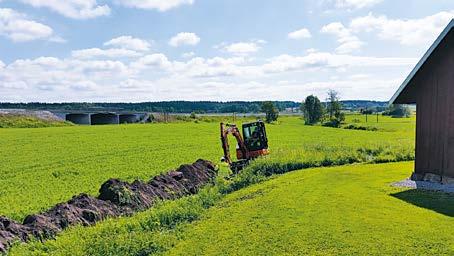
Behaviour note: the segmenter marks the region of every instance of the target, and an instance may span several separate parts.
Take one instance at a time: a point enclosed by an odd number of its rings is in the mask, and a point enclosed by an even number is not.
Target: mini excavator
[[[256,122],[244,123],[242,126],[242,136],[239,129],[235,124],[228,124],[220,123],[221,141],[224,155],[221,159],[221,161],[228,163],[233,173],[237,173],[243,169],[252,159],[269,154],[268,145],[268,141],[264,122],[260,120]],[[232,161],[230,154],[228,139],[228,134],[232,134],[236,138],[237,142],[236,153],[237,161]]]

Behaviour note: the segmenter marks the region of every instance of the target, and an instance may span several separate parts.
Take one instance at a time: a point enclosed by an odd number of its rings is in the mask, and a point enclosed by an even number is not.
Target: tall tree
[[[307,97],[301,106],[301,109],[304,115],[305,123],[311,125],[318,123],[322,119],[324,112],[324,108],[318,97],[314,96],[315,95],[311,95]]]
[[[266,114],[266,122],[269,123],[270,123],[277,120],[279,115],[279,111],[278,110],[273,103],[274,102],[268,101],[264,102],[263,102],[261,107],[262,111]]]
[[[342,114],[341,108],[342,110],[342,105],[339,101],[339,94],[337,91],[330,89],[327,94],[328,94],[327,100],[327,104],[328,122],[324,125],[335,127],[340,127],[341,123],[345,120],[345,116],[343,112]]]
[[[336,112],[337,111],[339,111],[341,107],[340,105],[338,93],[337,91],[331,89],[327,92],[328,96],[326,99],[327,105],[327,111],[329,119],[330,120],[331,120]]]

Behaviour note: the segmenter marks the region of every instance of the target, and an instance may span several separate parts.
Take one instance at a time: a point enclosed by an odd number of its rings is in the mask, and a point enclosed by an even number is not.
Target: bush
[[[344,129],[356,130],[373,131],[377,131],[380,130],[376,127],[370,126],[359,126],[352,124],[349,125],[344,127]]]
[[[388,109],[382,114],[385,115],[390,116],[394,118],[401,118],[405,117],[407,118],[411,116],[411,111],[409,107],[405,105],[395,104],[393,104],[388,107]]]
[[[323,126],[328,127],[339,128],[341,126],[341,122],[340,121],[336,119],[333,119],[329,121],[322,124]]]

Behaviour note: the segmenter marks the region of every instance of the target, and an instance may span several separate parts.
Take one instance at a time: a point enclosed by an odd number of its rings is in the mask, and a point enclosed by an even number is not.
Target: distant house
[[[454,28],[454,18],[443,31],[434,43],[418,63],[391,99],[389,103],[396,104],[416,104],[417,108],[416,141],[416,150],[415,169],[411,179],[418,180],[429,180],[435,182],[454,183]]]

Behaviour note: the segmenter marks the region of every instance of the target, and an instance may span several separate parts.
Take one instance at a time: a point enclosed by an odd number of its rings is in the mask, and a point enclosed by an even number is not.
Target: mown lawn
[[[147,179],[159,173],[202,158],[218,162],[222,154],[219,139],[219,122],[202,122],[185,122],[162,124],[99,126],[82,126],[24,129],[0,129],[0,206],[0,215],[5,215],[20,221],[28,214],[39,212],[82,192],[96,195],[101,184],[109,178],[119,178],[131,181],[136,178]],[[290,163],[297,167],[310,162],[310,166],[340,164],[351,162],[382,162],[404,160],[413,157],[414,143],[414,119],[394,119],[380,116],[380,122],[374,125],[383,129],[375,132],[329,128],[317,126],[305,126],[299,117],[281,117],[278,124],[267,125],[270,144],[271,155],[262,161],[272,163],[285,164]],[[383,128],[393,126],[392,130]]]
[[[185,228],[183,232],[178,234],[179,240],[167,254],[174,255],[337,255],[454,255],[454,196],[438,193],[409,191],[405,189],[391,187],[389,183],[406,178],[412,171],[413,163],[405,163],[362,165],[309,169],[286,174],[266,182],[252,186],[229,195],[205,214],[201,220]]]
[[[64,232],[54,240],[25,244],[12,248],[10,255],[454,255],[454,234],[451,227],[454,223],[454,198],[450,195],[433,192],[424,192],[392,187],[390,183],[406,178],[412,172],[413,162],[396,163],[366,165],[362,164],[301,170],[279,176],[223,196],[215,189],[222,184],[201,191],[198,195],[164,203],[132,217],[107,220],[92,227],[75,227]]]

